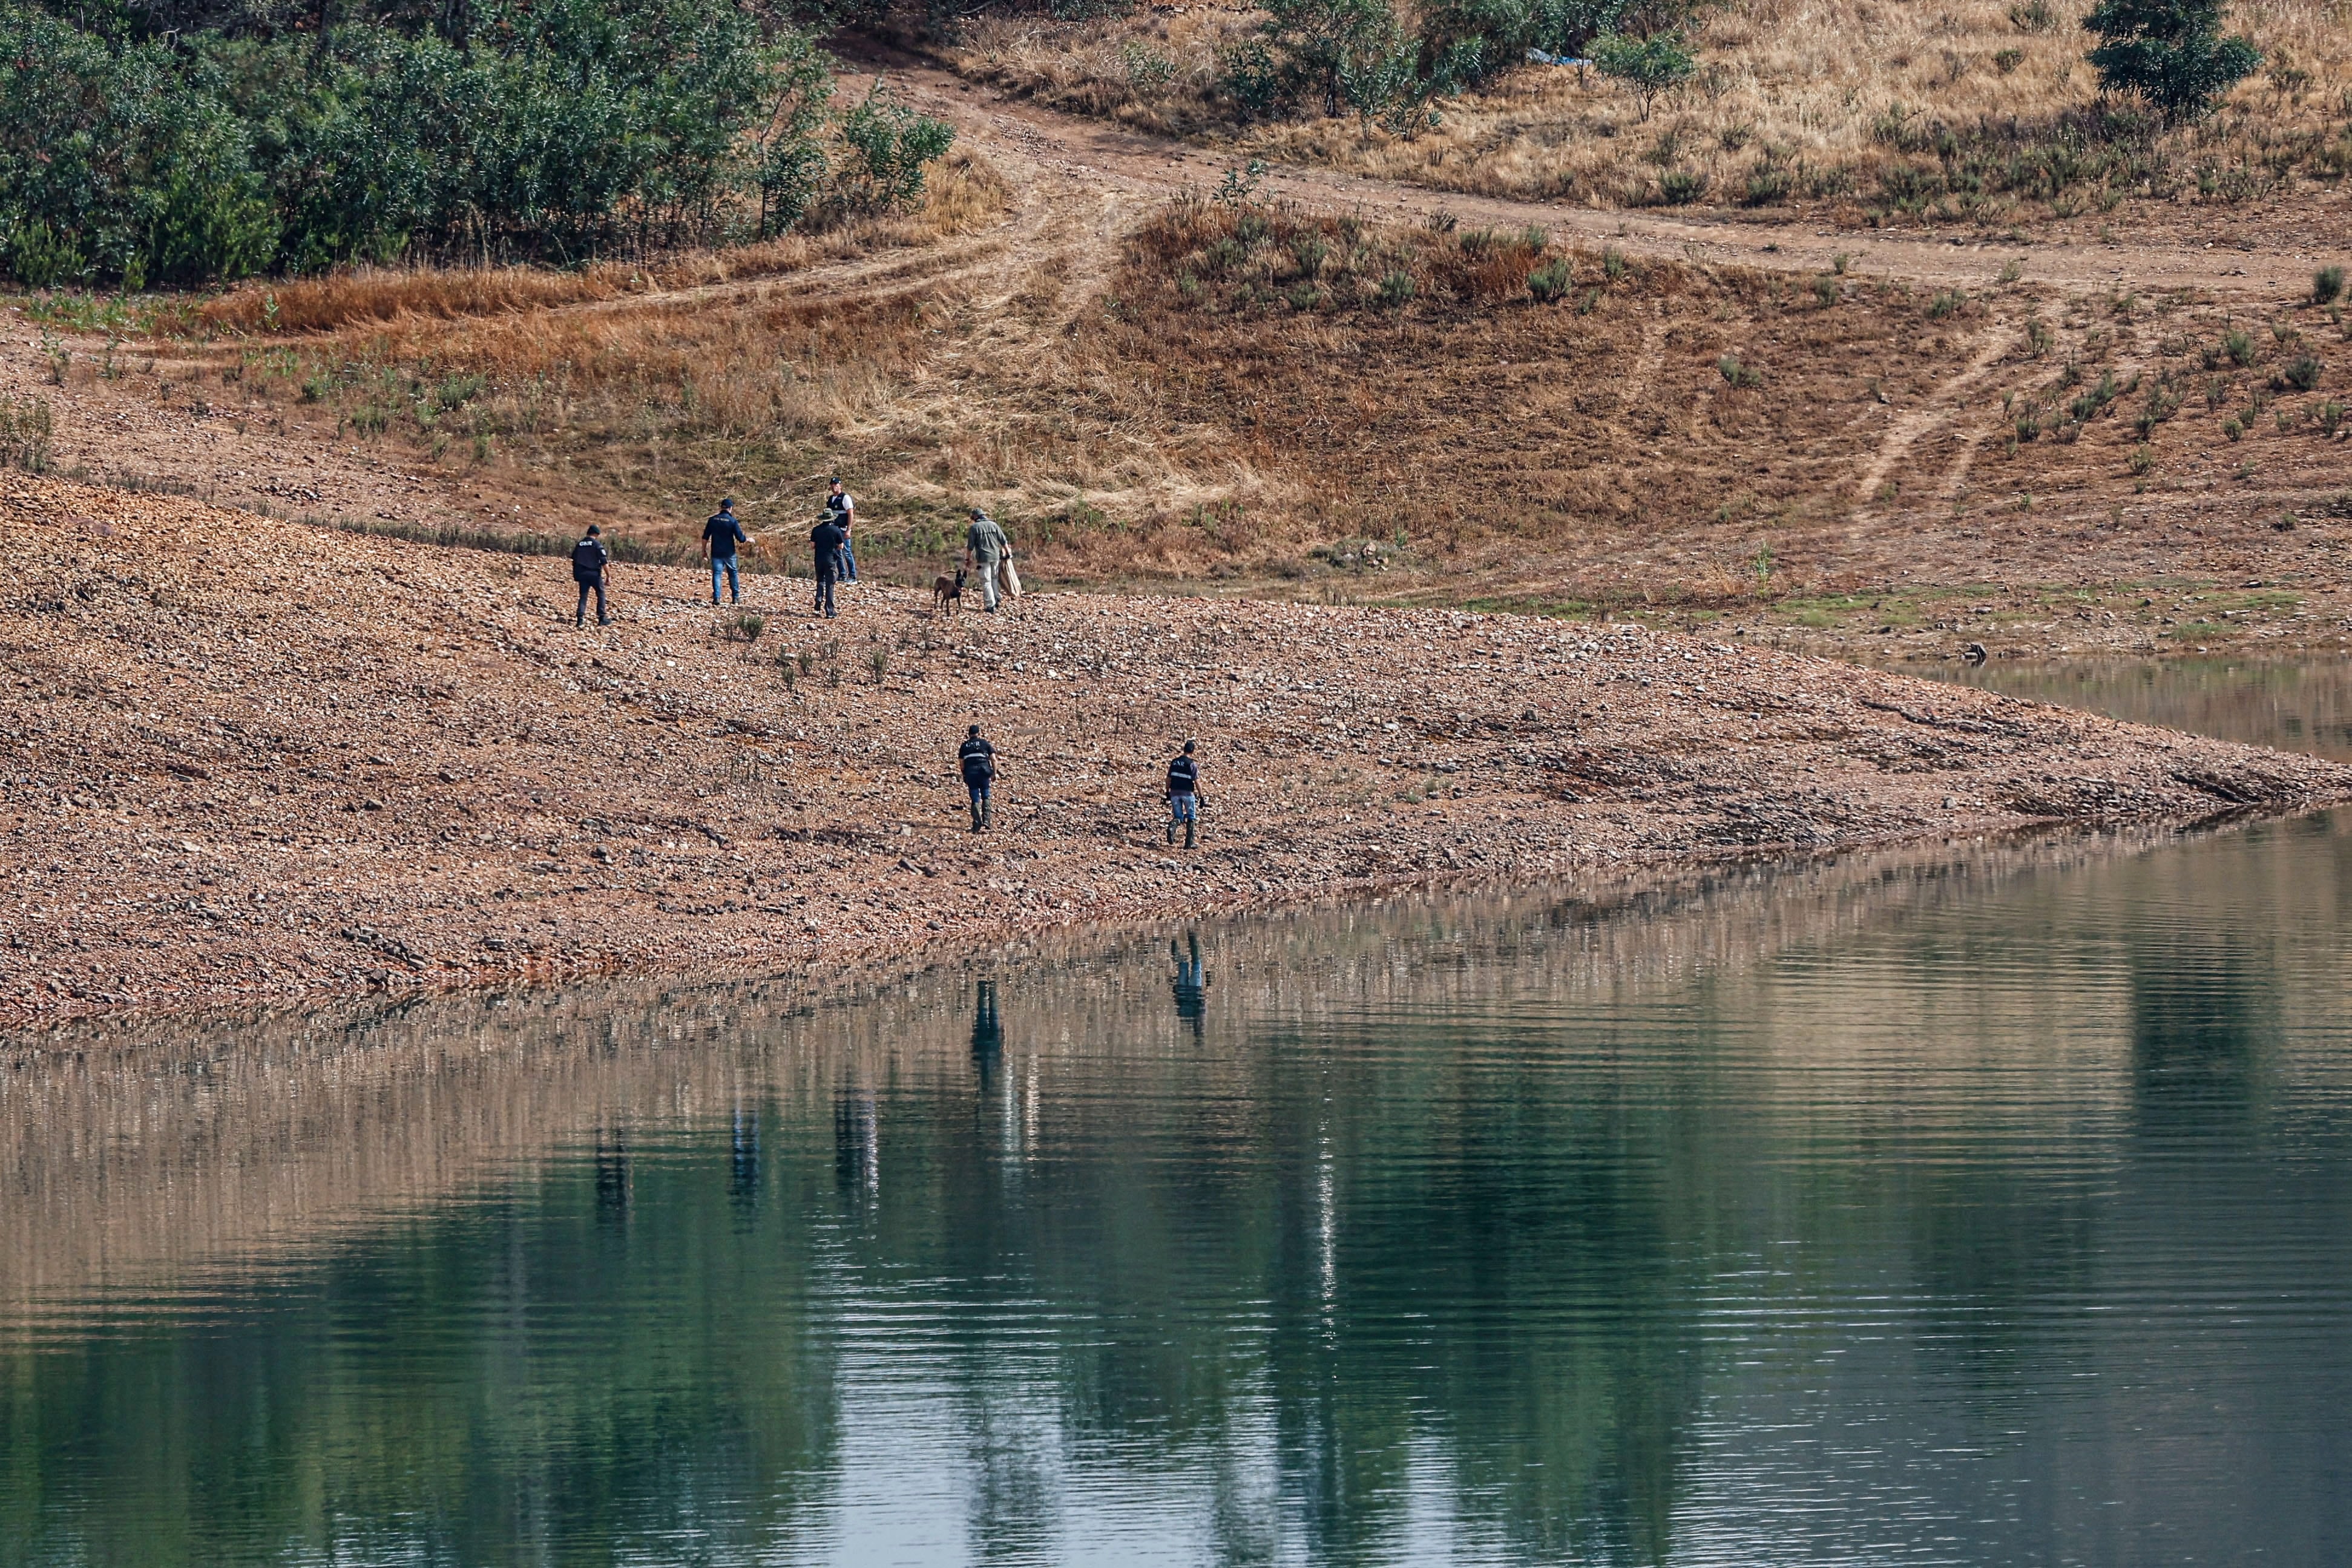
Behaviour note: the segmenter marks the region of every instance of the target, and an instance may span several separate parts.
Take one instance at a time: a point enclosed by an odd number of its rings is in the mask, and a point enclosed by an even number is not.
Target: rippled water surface
[[[820,1003],[793,985],[602,989],[8,1041],[0,1083],[0,1563],[970,1562],[2315,1564],[2352,1559],[2352,1029],[2345,1019],[2352,836],[2319,818],[2189,836],[2065,837],[1748,870],[1641,893],[1601,888],[1093,941]]]

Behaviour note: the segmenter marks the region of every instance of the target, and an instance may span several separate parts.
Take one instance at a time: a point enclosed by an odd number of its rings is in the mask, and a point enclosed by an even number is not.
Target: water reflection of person
[[[757,1207],[760,1179],[760,1125],[757,1107],[747,1108],[739,1101],[735,1106],[731,1131],[729,1193],[730,1203],[740,1210],[750,1211]]]
[[[988,1087],[1002,1056],[1003,1032],[998,1012],[994,981],[983,979],[977,982],[976,1009],[971,1030],[971,1051],[983,1091]]]
[[[1190,1025],[1196,1040],[1202,1037],[1206,981],[1197,934],[1188,932],[1181,944],[1171,939],[1171,956],[1176,967],[1171,981],[1176,1012],[1179,1019]]]

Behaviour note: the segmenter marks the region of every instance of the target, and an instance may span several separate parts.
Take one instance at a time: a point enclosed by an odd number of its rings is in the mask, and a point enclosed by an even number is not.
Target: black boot
[[[1196,838],[1195,824],[1188,820],[1185,825],[1185,835],[1183,847],[1190,849],[1195,847]]]
[[[1176,822],[1172,820],[1166,826],[1166,840],[1169,845],[1173,846],[1175,842]]]

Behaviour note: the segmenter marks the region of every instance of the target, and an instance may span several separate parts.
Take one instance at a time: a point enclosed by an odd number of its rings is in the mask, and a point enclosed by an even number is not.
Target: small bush
[[[1628,264],[1622,253],[1612,246],[1606,246],[1603,251],[1602,261],[1604,276],[1608,282],[1614,283],[1622,279],[1628,272]]]
[[[1834,277],[1823,276],[1815,278],[1812,287],[1818,303],[1823,309],[1832,307],[1838,303],[1841,298],[1840,287]]]
[[[2024,61],[2024,51],[2012,46],[1996,51],[1992,57],[1993,63],[1998,72],[2004,76],[2013,73]]]
[[[1761,387],[1764,378],[1752,367],[1745,364],[1735,355],[1726,354],[1719,359],[1717,366],[1718,371],[1728,384],[1734,387]]]
[[[2155,456],[2152,447],[2143,443],[2132,448],[2126,460],[2131,473],[2137,476],[2145,476],[2154,466]]]
[[[1769,160],[1759,160],[1748,173],[1742,198],[1746,205],[1756,206],[1776,204],[1786,201],[1793,192],[1794,176],[1786,166]]]
[[[2037,316],[2029,318],[2026,323],[2027,351],[2033,358],[2043,358],[2054,344],[2054,332],[2046,321]]]
[[[2251,365],[2256,357],[2256,347],[2252,335],[2242,329],[2231,329],[2222,333],[2221,350],[2232,364],[2242,368]]]
[[[2280,373],[2284,387],[2299,392],[2308,392],[2317,389],[2324,373],[2324,365],[2315,356],[2306,353],[2298,356],[2287,363]]]
[[[730,637],[746,642],[754,642],[762,634],[767,619],[759,613],[744,612],[732,617],[726,629]]]
[[[2235,443],[2242,439],[2246,427],[2241,420],[2234,416],[2223,422],[2222,432],[2228,441]]]
[[[0,466],[13,467],[30,473],[44,473],[50,465],[49,438],[52,433],[52,413],[48,402],[43,397],[0,395]]]
[[[2019,413],[2015,419],[2015,430],[2018,440],[2022,443],[2031,443],[2036,441],[2042,433],[2042,425],[2039,417],[2032,412]]]
[[[2054,32],[2060,25],[2060,16],[2047,0],[2022,0],[2011,5],[2007,14],[2011,24],[2022,31],[2043,33]]]
[[[1417,288],[1413,277],[1407,271],[1392,270],[1382,277],[1377,287],[1376,299],[1382,308],[1401,308],[1414,298]]]
[[[1547,304],[1558,302],[1570,291],[1573,282],[1571,268],[1567,258],[1559,258],[1529,272],[1526,284],[1535,301]]]
[[[802,649],[794,655],[802,674],[813,674],[817,667],[818,656],[814,651],[807,649]]]
[[[1927,308],[1927,313],[1930,319],[1946,319],[1961,310],[1967,303],[1966,294],[1957,290],[1944,290],[1932,297]]]
[[[2345,404],[2329,399],[2318,404],[2313,411],[2313,416],[2325,434],[2332,438],[2336,434],[2344,421],[2346,411]]]
[[[890,660],[888,651],[877,646],[868,652],[866,662],[876,684],[880,684],[888,671]]]
[[[1708,177],[1702,172],[1673,169],[1662,175],[1660,181],[1660,194],[1665,204],[1673,205],[1693,204],[1703,199],[1708,187]]]
[[[2345,281],[2345,271],[2340,266],[2327,266],[2317,269],[2314,274],[2312,294],[2314,303],[2324,306],[2336,300],[2343,291]]]

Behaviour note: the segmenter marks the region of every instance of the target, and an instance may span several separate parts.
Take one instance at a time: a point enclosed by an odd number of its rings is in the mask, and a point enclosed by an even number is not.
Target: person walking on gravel
[[[709,560],[711,574],[711,598],[714,607],[720,603],[719,591],[723,576],[733,603],[740,605],[737,547],[752,541],[733,512],[732,497],[721,500],[719,511],[708,519],[702,535],[704,550]]]
[[[592,524],[572,550],[572,575],[578,589],[578,601],[575,609],[575,627],[583,626],[589,597],[593,591],[596,603],[598,625],[611,624],[606,600],[607,575],[611,557],[601,538],[599,526]]]
[[[816,580],[815,606],[826,619],[835,616],[835,589],[841,567],[842,548],[845,538],[842,529],[828,515],[818,523],[810,535]]]
[[[971,508],[971,525],[967,532],[965,558],[967,566],[978,570],[985,610],[992,614],[999,609],[999,568],[1010,553],[1009,540],[1003,528],[980,507]]]
[[[1173,846],[1179,824],[1184,831],[1184,848],[1195,848],[1198,816],[1197,797],[1200,773],[1194,755],[1195,742],[1187,739],[1180,754],[1167,766],[1166,787],[1170,815],[1167,830],[1167,841]]]
[[[832,478],[824,504],[827,518],[839,528],[843,536],[841,580],[854,584],[858,580],[854,549],[855,500],[845,490],[841,477],[836,476]]]
[[[960,771],[970,795],[971,831],[979,832],[991,826],[992,811],[991,795],[994,772],[993,749],[989,742],[982,737],[980,727],[976,724],[969,726],[967,737],[959,748],[958,758]]]

